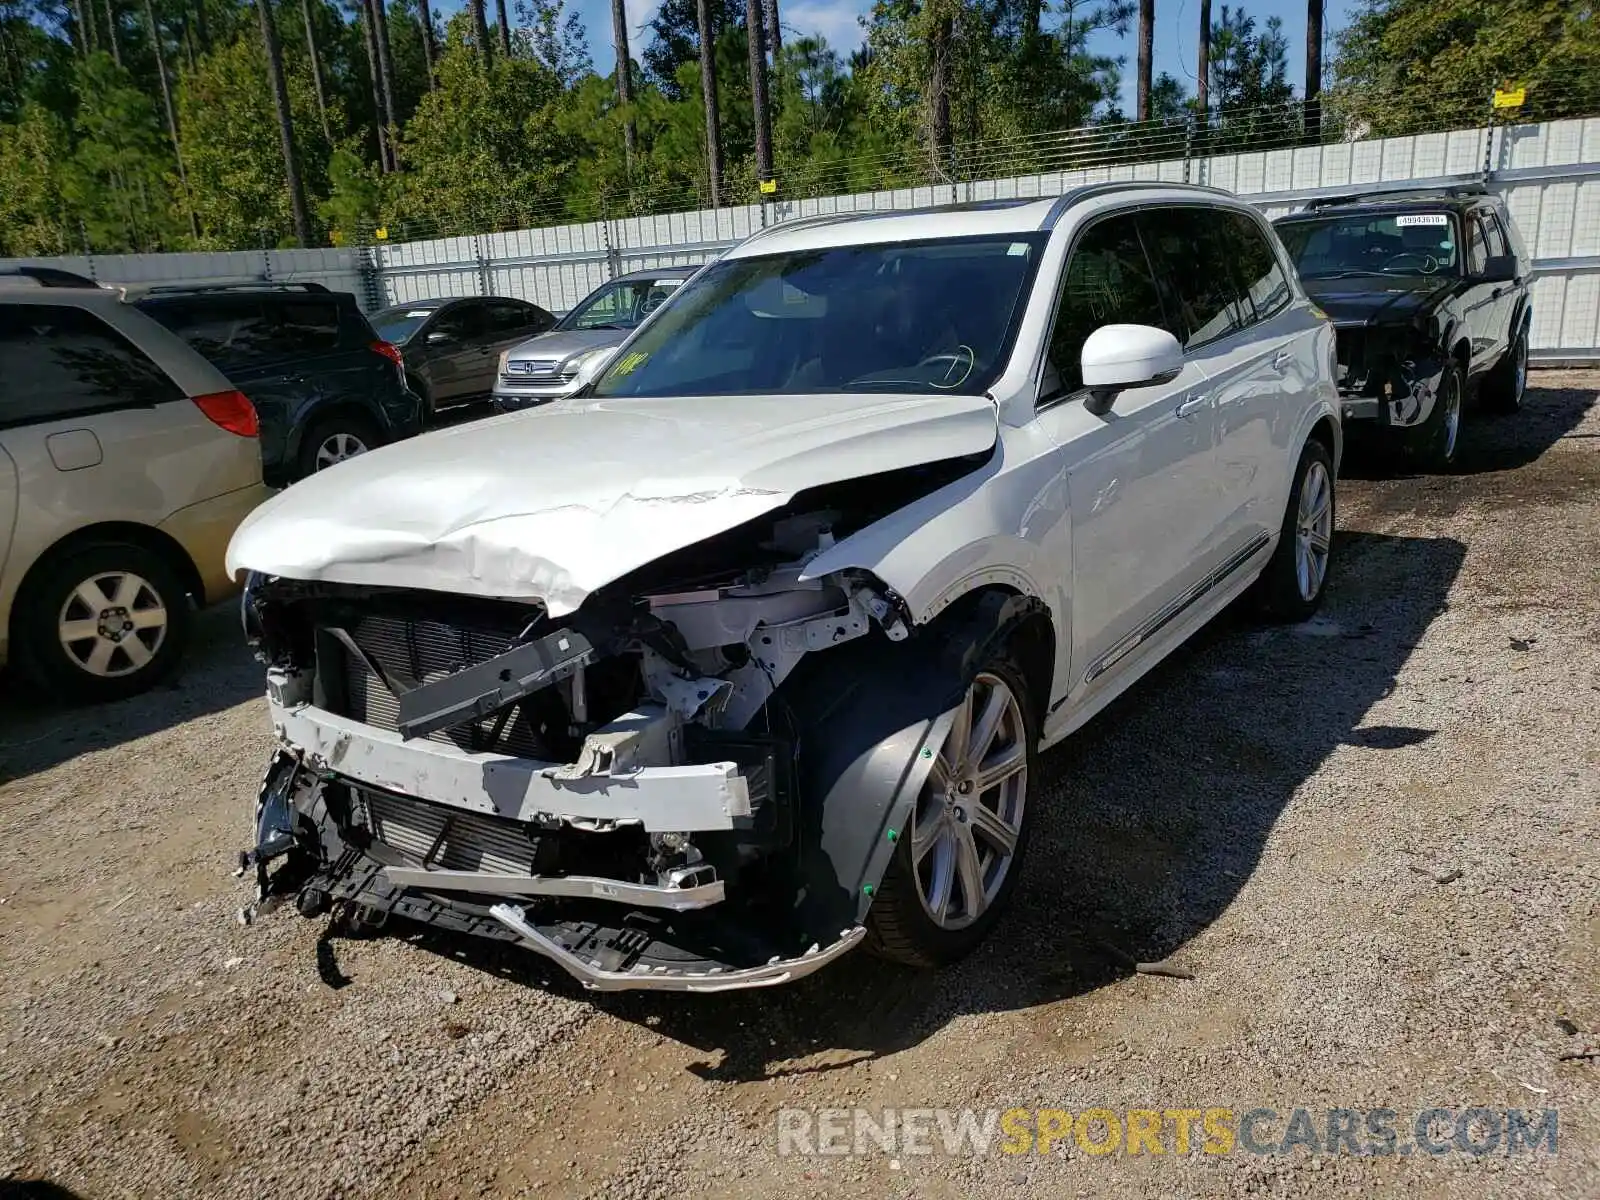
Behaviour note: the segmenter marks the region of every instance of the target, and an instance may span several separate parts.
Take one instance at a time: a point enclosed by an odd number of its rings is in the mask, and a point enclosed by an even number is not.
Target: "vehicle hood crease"
[[[239,528],[228,551],[228,569],[355,585],[402,587],[544,603],[554,616],[575,610],[589,593],[640,566],[775,510],[804,488],[988,451],[998,434],[995,406],[983,396],[824,395],[746,396],[572,402],[442,430],[356,458],[301,482],[262,506]]]

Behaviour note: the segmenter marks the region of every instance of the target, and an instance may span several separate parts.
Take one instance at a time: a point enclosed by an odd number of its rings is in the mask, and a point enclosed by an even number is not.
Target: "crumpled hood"
[[[640,566],[778,508],[804,488],[990,450],[997,436],[997,411],[987,397],[826,394],[575,401],[437,431],[369,453],[303,480],[258,508],[236,531],[226,558],[230,575],[246,569],[292,578],[544,601],[553,616],[573,611],[592,591]]]
[[[1306,284],[1308,295],[1336,324],[1363,324],[1372,326],[1407,325],[1418,315],[1430,310],[1435,300],[1449,289],[1450,283],[1417,280],[1413,286],[1400,285],[1386,288],[1352,289],[1346,281],[1313,282]]]
[[[618,345],[631,333],[631,329],[589,329],[547,332],[513,346],[507,357],[509,361],[528,359],[555,359],[563,362],[574,355],[594,348]]]

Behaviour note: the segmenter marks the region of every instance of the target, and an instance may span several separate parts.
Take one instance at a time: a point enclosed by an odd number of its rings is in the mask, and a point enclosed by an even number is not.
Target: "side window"
[[[82,309],[63,305],[0,305],[0,379],[6,382],[0,393],[0,427],[12,427],[119,408],[142,407],[183,399],[184,394],[149,357],[98,317]]]
[[[1233,246],[1227,211],[1200,207],[1179,207],[1141,213],[1139,224],[1156,267],[1174,295],[1179,311],[1178,327],[1173,331],[1188,350],[1225,336],[1245,326],[1254,319],[1247,302],[1237,290],[1232,261]]]
[[[540,312],[531,306],[508,303],[492,303],[487,305],[489,330],[495,333],[514,333],[532,328],[542,328],[546,323],[539,320]]]
[[[274,325],[273,336],[274,348],[281,353],[321,353],[337,350],[340,340],[340,321],[337,303],[321,300],[294,300],[268,304],[267,311]]]
[[[588,329],[609,325],[621,325],[631,319],[632,293],[626,293],[622,287],[612,287],[603,292],[574,322],[575,328]]]
[[[1227,216],[1231,254],[1237,274],[1256,320],[1265,320],[1287,306],[1292,297],[1288,280],[1269,241],[1256,222],[1244,213],[1230,212]]]
[[[153,302],[140,308],[187,342],[202,355],[225,372],[249,367],[277,356],[273,327],[258,297],[221,297]]]
[[[456,340],[465,341],[481,336],[486,330],[486,320],[483,306],[476,304],[467,304],[458,306],[440,315],[429,327],[429,333],[439,332],[446,333]]]
[[[1467,267],[1470,274],[1477,275],[1485,269],[1488,254],[1488,250],[1480,219],[1474,216],[1467,218]]]
[[[1497,215],[1491,210],[1483,210],[1481,215],[1487,233],[1488,251],[1491,256],[1504,256],[1511,253],[1508,242]]]
[[[1075,392],[1082,386],[1080,361],[1083,344],[1090,334],[1105,324],[1124,323],[1170,327],[1152,270],[1143,248],[1136,219],[1131,214],[1111,217],[1092,225],[1080,238],[1067,265],[1048,353],[1049,364],[1059,386],[1046,382],[1045,395]]]

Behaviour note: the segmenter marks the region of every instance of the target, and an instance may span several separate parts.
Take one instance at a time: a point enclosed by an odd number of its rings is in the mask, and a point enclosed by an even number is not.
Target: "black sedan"
[[[539,306],[518,299],[495,297],[469,297],[423,300],[382,309],[370,318],[380,337],[401,349],[408,384],[426,403],[430,412],[487,399],[493,389],[500,352],[553,327],[557,318]]]

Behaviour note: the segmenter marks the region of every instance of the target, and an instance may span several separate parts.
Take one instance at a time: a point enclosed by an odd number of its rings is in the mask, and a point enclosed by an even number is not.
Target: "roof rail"
[[[181,294],[206,292],[266,290],[270,291],[301,290],[311,293],[324,294],[331,292],[326,285],[311,281],[290,281],[280,282],[263,280],[229,283],[176,284],[147,286],[141,289],[142,294]],[[136,288],[140,285],[129,285]]]
[[[1071,205],[1097,196],[1125,191],[1152,190],[1188,190],[1224,196],[1234,199],[1240,199],[1235,194],[1219,187],[1175,181],[1145,180],[1124,180],[1120,181],[1104,181],[1076,186],[1061,194],[1056,200],[1041,226],[1042,230],[1053,229]]]
[[[1305,204],[1306,211],[1332,206],[1386,200],[1442,198],[1456,199],[1490,194],[1486,184],[1479,182],[1433,187],[1401,186],[1312,198]]]
[[[24,264],[0,268],[0,278],[29,278],[42,287],[87,288],[97,288],[101,286],[95,281],[85,276],[59,268]]]

